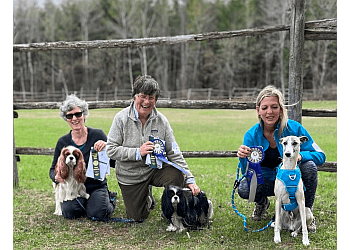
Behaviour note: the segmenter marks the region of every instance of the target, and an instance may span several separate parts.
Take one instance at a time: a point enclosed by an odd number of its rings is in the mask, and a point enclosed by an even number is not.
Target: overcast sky
[[[28,4],[33,2],[37,2],[39,5],[39,6],[43,7],[46,0],[26,0],[26,1]],[[59,4],[64,0],[51,0],[52,2],[58,5]],[[19,0],[14,0],[14,6],[16,6],[16,5],[18,1]]]

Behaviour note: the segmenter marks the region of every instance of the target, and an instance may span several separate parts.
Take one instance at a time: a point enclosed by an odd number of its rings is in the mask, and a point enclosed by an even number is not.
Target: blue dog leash
[[[132,219],[120,218],[111,218],[107,217],[103,218],[90,217],[91,220],[95,221],[112,222],[121,222],[125,223],[138,222],[142,222],[140,221],[136,221]],[[85,210],[85,208],[80,201],[77,198],[75,199],[81,207]]]
[[[239,176],[239,171],[240,167],[238,165],[237,170],[237,174],[236,179],[234,184],[232,193],[231,198],[231,202],[233,210],[241,217],[243,218],[243,223],[244,229],[246,232],[250,232],[249,231],[247,227],[246,216],[240,213],[237,209],[234,203],[234,196],[236,188],[239,186],[241,179],[245,176],[243,175],[240,179]],[[271,219],[271,220],[267,225],[260,229],[250,231],[253,232],[260,232],[266,229],[271,226],[272,222],[273,224],[274,219]]]

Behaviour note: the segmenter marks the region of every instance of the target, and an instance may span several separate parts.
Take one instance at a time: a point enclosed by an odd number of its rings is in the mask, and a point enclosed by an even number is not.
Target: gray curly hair
[[[85,116],[84,122],[86,122],[88,114],[89,114],[88,105],[85,101],[78,98],[75,94],[70,94],[72,95],[67,96],[66,100],[63,102],[60,108],[60,117],[67,121],[66,114],[70,111],[74,109],[74,107],[79,107]]]
[[[154,80],[151,76],[147,75],[140,75],[135,79],[132,92],[132,98],[135,98],[135,96],[142,92],[143,93],[146,95],[155,95],[155,99],[157,100],[159,98],[160,94],[160,90],[158,82]]]
[[[282,93],[275,87],[271,85],[269,85],[264,88],[258,95],[257,99],[256,100],[256,104],[257,108],[260,107],[261,101],[266,97],[277,97],[279,102],[280,107],[282,111],[282,114],[279,119],[280,125],[280,127],[278,133],[279,136],[282,136],[283,131],[286,127],[287,125],[288,117],[287,110],[284,104],[284,98]],[[262,124],[262,120],[259,116],[259,122],[261,126]]]

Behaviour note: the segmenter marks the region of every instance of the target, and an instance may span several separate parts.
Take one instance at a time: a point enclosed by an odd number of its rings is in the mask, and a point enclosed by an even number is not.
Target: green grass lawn
[[[214,204],[214,217],[210,229],[189,232],[190,237],[185,233],[170,233],[165,231],[167,224],[161,217],[160,199],[163,190],[159,188],[152,189],[158,205],[143,224],[104,223],[91,221],[85,218],[69,220],[53,215],[55,207],[51,181],[48,174],[53,156],[37,156],[21,155],[18,167],[20,183],[18,188],[13,190],[13,249],[113,249],[117,248],[134,249],[297,249],[303,248],[300,235],[293,239],[288,232],[281,232],[282,244],[276,245],[273,241],[273,229],[271,228],[259,233],[245,233],[241,217],[235,214],[231,205],[232,186],[235,179],[238,162],[238,158],[189,158],[187,161],[199,187],[205,191]],[[243,140],[244,133],[257,122],[256,112],[252,110],[241,111],[233,110],[198,110],[176,109],[159,109],[168,119],[174,131],[178,143],[182,151],[227,150],[237,150]],[[54,148],[59,137],[69,132],[70,126],[59,117],[58,110],[18,110],[19,118],[14,120],[15,144],[19,147],[49,147]],[[319,179],[314,208],[318,228],[316,234],[309,234],[310,242],[309,249],[337,249],[337,173],[319,172]],[[337,161],[337,118],[323,118],[303,117],[302,123],[320,147],[325,151],[328,161]],[[86,125],[96,128],[102,128],[107,135],[114,116],[121,109],[105,109],[101,110],[91,110]],[[107,181],[110,189],[118,192],[118,206],[112,217],[125,217],[125,210],[113,169]],[[239,211],[249,217],[253,211],[254,205],[236,197],[235,203]],[[313,108],[336,109],[336,102],[303,102],[303,108]],[[248,227],[255,229],[265,226],[268,222],[254,222],[247,218]],[[273,215],[274,199],[270,198],[272,204],[268,214]]]

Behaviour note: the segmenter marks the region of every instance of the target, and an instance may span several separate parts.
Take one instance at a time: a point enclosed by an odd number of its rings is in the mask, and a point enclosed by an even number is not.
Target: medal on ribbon
[[[172,166],[186,174],[188,174],[189,173],[176,164],[172,162],[171,162],[166,158],[164,154],[165,152],[165,144],[162,140],[158,138],[154,138],[153,137],[154,136],[150,136],[150,139],[153,138],[152,140],[151,141],[154,145],[155,147],[152,154],[151,155],[151,164],[152,162],[152,155],[158,160],[159,160]]]
[[[247,182],[248,180],[248,185],[250,188],[249,198],[248,200],[249,202],[254,201],[256,192],[256,186],[260,184],[264,184],[264,182],[260,164],[263,161],[264,157],[264,151],[262,147],[260,146],[252,146],[251,148],[250,146],[251,152],[251,154],[247,156],[247,161],[249,162],[248,169],[246,174]]]
[[[91,150],[92,162],[94,175],[94,179],[100,179],[100,170],[98,156],[98,152],[94,149]]]

